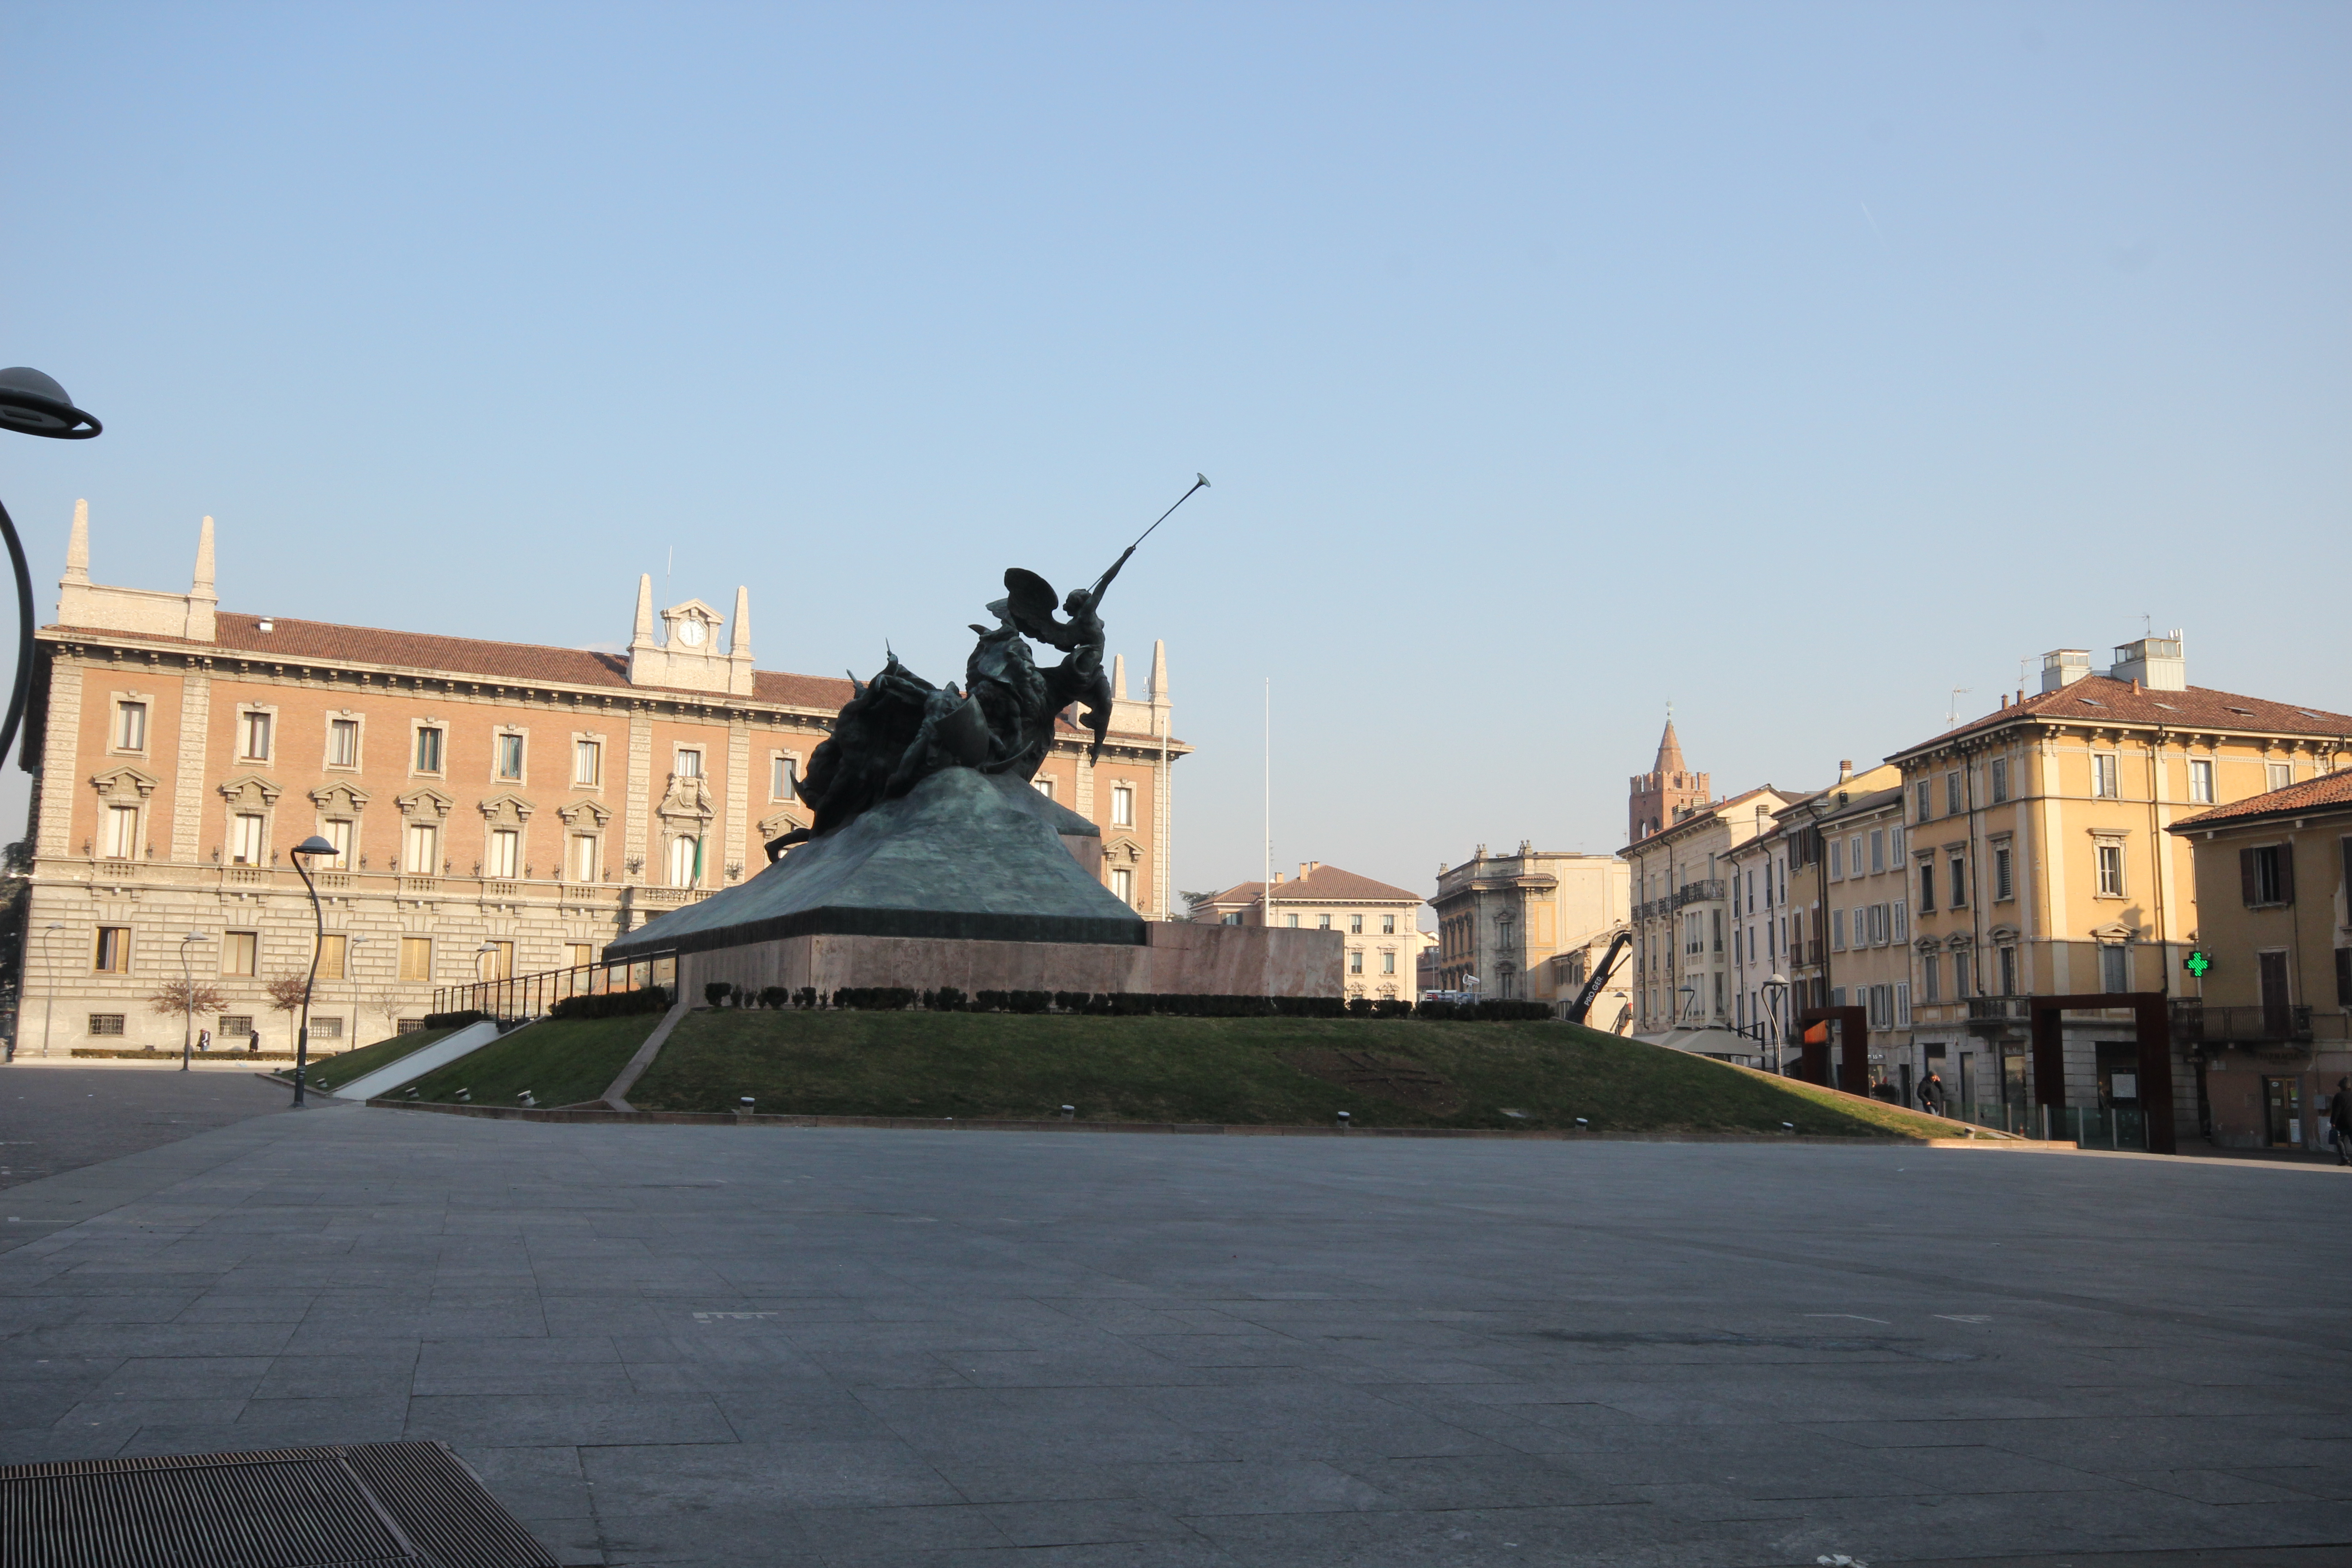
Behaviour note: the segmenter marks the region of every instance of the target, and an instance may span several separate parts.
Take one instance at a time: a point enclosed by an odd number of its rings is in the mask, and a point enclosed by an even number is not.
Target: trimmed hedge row
[[[666,1011],[673,1002],[667,989],[656,985],[636,990],[575,995],[558,1000],[550,1006],[549,1016],[557,1019],[593,1019]]]
[[[491,1016],[479,1008],[425,1015],[422,1021],[423,1028],[430,1030],[461,1027],[488,1018]]]
[[[984,990],[972,996],[952,986],[923,991],[904,987],[866,987],[838,989],[829,1001],[832,1007],[862,1010],[932,1010],[1127,1016],[1253,1017],[1256,1016],[1403,1018],[1408,1016],[1460,1021],[1532,1021],[1552,1018],[1551,1008],[1543,1003],[1490,1000],[1471,1004],[1428,1003],[1418,1005],[1401,999],[1233,995]],[[814,993],[805,988],[794,1001],[803,1007],[814,1005]]]

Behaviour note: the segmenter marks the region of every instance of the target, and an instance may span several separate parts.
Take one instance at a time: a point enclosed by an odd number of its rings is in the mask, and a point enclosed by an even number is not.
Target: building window
[[[359,722],[352,719],[333,719],[329,721],[327,764],[331,767],[356,767],[359,763]]]
[[[446,732],[442,728],[435,726],[421,726],[415,731],[415,772],[421,773],[437,774],[443,772],[444,746]]]
[[[340,980],[345,978],[347,958],[348,938],[344,933],[327,933],[318,939],[316,978],[320,980]]]
[[[2292,763],[2265,763],[2266,791],[2273,791],[2290,786],[2293,781]]]
[[[1111,792],[1111,824],[1116,826],[1132,826],[1134,823],[1134,791],[1128,785],[1116,785]]]
[[[682,778],[698,779],[703,776],[703,754],[698,749],[682,748],[676,752],[676,775]]]
[[[1285,915],[1285,926],[1288,929],[1297,929],[1299,925],[1299,916],[1295,913]]]
[[[1995,879],[1995,897],[1997,901],[2013,899],[2013,859],[2011,846],[2005,842],[1996,842],[1992,847],[1992,865]]]
[[[1874,830],[1870,836],[1870,868],[1873,874],[1878,874],[1885,870],[1885,835],[1883,830]]]
[[[479,945],[484,951],[477,951],[477,979],[482,981],[495,981],[511,979],[514,973],[514,942],[509,940],[492,940]]]
[[[136,858],[138,850],[140,809],[133,805],[111,805],[108,807],[104,834],[104,854],[108,858],[125,859]]]
[[[1898,822],[1889,829],[1889,864],[1900,866],[1906,851],[1906,839],[1905,827]]]
[[[126,927],[101,926],[97,929],[93,960],[93,972],[108,973],[128,973],[130,966],[131,930]]]
[[[1350,934],[1362,934],[1364,930],[1364,917],[1360,913],[1349,915],[1349,931]]]
[[[581,787],[601,787],[601,742],[593,740],[578,740],[574,746],[574,785]]]
[[[1922,779],[1916,784],[1915,800],[1916,820],[1922,823],[1931,819],[1932,786],[1930,780]]]
[[[2198,804],[2211,804],[2215,802],[2214,784],[2214,764],[2210,760],[2195,759],[2189,762],[2189,790],[2190,802]]]
[[[575,943],[567,944],[568,964],[573,968],[583,968],[591,966],[594,963],[595,949],[593,943]]]
[[[405,936],[400,939],[399,960],[399,980],[428,983],[433,977],[433,944],[430,937]]]
[[[351,868],[351,852],[354,824],[349,819],[327,819],[322,824],[322,835],[334,848],[334,854],[328,863],[328,868],[348,871]]]
[[[671,839],[668,858],[668,886],[686,889],[698,885],[700,867],[701,841],[698,837],[681,836]]]
[[[220,1019],[220,1034],[224,1039],[234,1038],[250,1039],[256,1035],[252,1016],[225,1015]]]
[[[2093,784],[2093,795],[2099,798],[2118,798],[2119,758],[2112,753],[2099,753],[2092,756]]]
[[[108,1014],[95,1013],[88,1016],[88,1033],[92,1036],[121,1037],[124,1032],[126,1015],[118,1013]]]
[[[1955,853],[1948,858],[1948,896],[1949,908],[1958,909],[1965,907],[1967,900],[1966,860],[1962,854]]]
[[[572,880],[582,883],[593,883],[597,880],[597,837],[592,834],[578,834],[572,837],[571,868]]]
[[[1349,956],[1348,973],[1353,975],[1360,975],[1364,973],[1363,961],[1363,952],[1360,950],[1350,950]]]
[[[1396,973],[1396,955],[1393,951],[1384,950],[1381,954],[1381,973],[1385,975],[1392,975]]]
[[[2291,846],[2284,844],[2240,850],[2242,901],[2249,907],[2292,905],[2294,898]]]
[[[1134,873],[1130,868],[1114,868],[1111,874],[1111,889],[1119,901],[1131,907],[1134,902]]]
[[[1328,931],[1332,929],[1332,916],[1327,912],[1318,916],[1318,929]]]
[[[1381,918],[1381,932],[1384,935],[1393,935],[1396,931],[1396,916],[1392,914],[1383,914]]]
[[[257,974],[257,931],[229,931],[225,933],[222,942],[221,973],[229,976],[251,976]]]
[[[1895,994],[1895,1027],[1907,1029],[1912,1025],[1911,1005],[1911,987],[1907,982],[1896,982],[1894,988]]]
[[[1830,931],[1830,951],[1842,952],[1846,947],[1846,910],[1840,909],[1832,910]]]
[[[1963,809],[1962,799],[1962,775],[1958,770],[1946,774],[1946,816],[1959,815]]]
[[[1833,880],[1843,879],[1843,840],[1832,838],[1828,841],[1828,877]]]
[[[1990,784],[1991,801],[1996,804],[2005,803],[2010,799],[2009,778],[2009,763],[2007,757],[1994,757],[1990,763]]]
[[[1922,913],[1934,912],[1937,907],[1935,893],[1935,868],[1932,859],[1921,859],[1918,869],[1919,884],[1918,908]]]
[[[489,851],[488,873],[492,879],[513,879],[518,874],[520,831],[509,828],[499,828],[492,831],[489,837]]]
[[[1870,985],[1867,989],[1866,1015],[1869,1026],[1874,1029],[1882,1029],[1889,1026],[1891,991],[1887,984],[1878,984]]]
[[[1929,953],[1923,956],[1920,963],[1923,999],[1930,1004],[1941,1000],[1941,955]]]
[[[2000,994],[2006,996],[2016,995],[2018,987],[2017,963],[2017,951],[2014,946],[2005,945],[1997,949],[1998,970]]]
[[[267,712],[247,712],[242,715],[240,728],[240,760],[266,762],[270,759],[273,725],[273,716]]]
[[[501,781],[520,781],[523,776],[524,751],[524,736],[513,733],[500,733],[495,739],[495,776]]]
[[[1244,915],[1239,912],[1232,912],[1223,916],[1220,923],[1227,925],[1238,926],[1244,923]]]
[[[240,813],[234,816],[232,824],[232,864],[258,867],[263,858],[265,818],[260,814]]]
[[[772,799],[778,801],[791,801],[796,797],[797,758],[790,755],[781,755],[772,759]]]
[[[1909,941],[1908,903],[1906,900],[1893,900],[1891,919],[1891,940],[1899,944]]]
[[[1952,966],[1955,999],[1966,999],[1970,994],[1970,955],[1965,952],[1952,953]]]
[[[2101,988],[2105,993],[2126,993],[2131,990],[2128,949],[2121,943],[2104,943],[2099,947]]]
[[[2124,852],[2121,844],[2103,843],[2095,847],[2097,896],[2105,898],[2119,898],[2124,896]]]
[[[1860,834],[1854,834],[1850,840],[1848,863],[1850,867],[1850,875],[1857,879],[1864,875],[1864,837]]]
[[[410,875],[433,876],[439,870],[440,861],[437,844],[437,826],[430,823],[412,823],[406,830],[403,867]]]
[[[118,707],[117,747],[123,751],[142,752],[146,750],[148,707],[143,701],[123,701]]]
[[[341,1040],[343,1033],[343,1020],[339,1016],[316,1016],[310,1019],[309,1026],[311,1038],[318,1040]]]
[[[1055,794],[1054,781],[1049,777],[1040,776],[1033,779],[1033,786],[1049,801],[1054,799]]]

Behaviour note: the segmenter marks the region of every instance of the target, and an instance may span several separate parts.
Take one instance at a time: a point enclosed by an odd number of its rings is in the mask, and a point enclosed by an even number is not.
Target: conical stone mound
[[[1146,922],[1080,866],[1063,837],[1099,837],[1093,824],[1048,800],[1024,782],[957,766],[929,775],[903,797],[870,808],[831,834],[799,846],[745,883],[656,918],[606,946],[607,960],[673,952],[688,953],[817,933],[1140,946],[1148,943]]]

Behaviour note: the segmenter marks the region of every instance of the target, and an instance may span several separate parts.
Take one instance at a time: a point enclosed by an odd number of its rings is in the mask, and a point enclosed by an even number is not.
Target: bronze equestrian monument
[[[859,987],[1322,997],[1341,995],[1341,939],[1336,932],[1148,921],[1103,885],[1099,828],[1037,791],[1031,783],[1060,727],[1076,713],[1097,756],[1112,713],[1100,603],[1141,537],[1091,586],[1060,598],[1041,575],[1012,568],[967,660],[963,688],[931,686],[895,656],[842,707],[797,788],[814,823],[767,845],[771,863],[750,880],[656,918],[606,946],[606,961],[677,955],[680,995],[696,996],[710,982],[819,994]],[[1036,663],[1032,640],[1065,656],[1047,668]]]

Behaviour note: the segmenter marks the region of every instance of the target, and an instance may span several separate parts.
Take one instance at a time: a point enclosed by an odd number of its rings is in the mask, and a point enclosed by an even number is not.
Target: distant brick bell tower
[[[1653,771],[1630,778],[1628,843],[1635,843],[1673,825],[1683,808],[1705,805],[1710,798],[1709,774],[1687,771],[1670,714],[1660,742]]]

